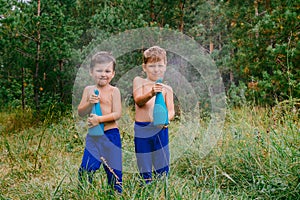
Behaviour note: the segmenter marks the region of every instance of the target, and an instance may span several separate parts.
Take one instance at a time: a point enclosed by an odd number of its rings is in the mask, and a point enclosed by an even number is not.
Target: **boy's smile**
[[[100,64],[96,64],[90,72],[90,74],[94,80],[96,84],[96,85],[101,87],[105,86],[110,83],[110,82],[114,76],[115,75],[115,71],[113,69],[113,63],[111,62],[112,63]]]
[[[148,80],[155,81],[159,79],[159,78],[163,78],[164,74],[166,70],[166,65],[162,59],[161,61],[155,62],[150,62],[146,64],[143,65],[143,69],[145,73],[146,72]]]

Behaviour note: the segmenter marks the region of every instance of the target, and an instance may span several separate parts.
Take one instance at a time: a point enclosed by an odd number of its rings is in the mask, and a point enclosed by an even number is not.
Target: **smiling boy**
[[[135,124],[134,128],[135,134],[134,141],[135,145],[135,149],[138,167],[140,174],[146,183],[150,183],[152,180],[152,165],[154,168],[154,173],[159,176],[167,175],[169,171],[169,151],[168,126],[153,126],[153,112],[156,92],[162,92],[168,111],[168,119],[170,120],[174,118],[175,110],[174,112],[173,92],[171,87],[164,84],[159,84],[155,83],[158,79],[162,79],[166,71],[167,58],[166,57],[166,51],[158,46],[153,46],[145,51],[143,55],[144,62],[143,65],[143,70],[147,76],[146,78],[136,77],[133,81],[133,95],[135,103],[135,107],[136,111],[135,116]]]
[[[119,89],[109,84],[115,75],[115,68],[116,62],[114,57],[109,52],[97,52],[92,58],[90,66],[90,77],[94,80],[95,85],[88,86],[84,89],[81,101],[78,107],[78,112],[79,116],[84,116],[89,114],[88,122],[89,128],[99,125],[99,123],[104,123],[104,135],[94,136],[87,134],[86,139],[86,144],[80,168],[78,173],[80,182],[83,183],[84,174],[88,174],[88,181],[92,183],[92,178],[95,171],[99,169],[103,162],[109,185],[113,185],[115,190],[121,193],[122,191],[122,163],[121,140],[118,126],[116,122],[121,116],[122,109],[121,104],[121,97]],[[94,114],[90,114],[92,109],[93,105],[98,102],[100,102],[102,112],[102,116],[98,116]],[[94,91],[96,89],[100,92],[99,96],[95,95]]]

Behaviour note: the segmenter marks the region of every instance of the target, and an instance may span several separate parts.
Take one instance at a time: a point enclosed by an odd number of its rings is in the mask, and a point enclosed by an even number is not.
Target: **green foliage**
[[[234,51],[232,55],[232,59],[228,64],[232,65],[236,76],[240,80],[246,83],[251,82],[253,79],[258,82],[258,90],[254,93],[255,97],[249,94],[248,99],[255,99],[255,102],[261,104],[274,104],[275,102],[299,96],[299,67],[298,63],[299,53],[299,34],[298,30],[300,25],[299,22],[299,7],[296,2],[290,1],[286,4],[280,1],[272,1],[270,5],[264,4],[260,1],[257,1],[257,4],[249,2],[251,6],[246,6],[243,4],[238,4],[234,1],[228,1],[223,4],[228,25],[232,47]],[[256,5],[257,11],[254,10]]]
[[[27,3],[14,1],[9,3],[4,1],[0,1],[9,9],[4,10],[0,23],[1,39],[4,48],[1,52],[1,57],[0,61],[1,69],[0,73],[2,86],[0,93],[3,107],[7,106],[12,107],[30,107],[35,109],[39,112],[43,107],[45,112],[49,105],[45,104],[47,102],[51,104],[69,104],[71,101],[71,90],[73,81],[76,71],[75,65],[78,60],[73,58],[76,53],[74,47],[81,31],[75,26],[73,26],[74,20],[70,14],[72,2],[70,1],[64,3],[53,1],[41,1],[41,15],[37,17],[37,3],[31,1]],[[62,110],[66,110],[65,106],[61,106]],[[39,43],[40,49],[36,48]],[[48,102],[51,98],[52,102]]]
[[[41,1],[41,14],[37,17],[37,1],[28,2],[0,0],[0,47],[0,68],[1,86],[0,91],[1,103],[2,107],[30,107],[38,111],[47,107],[51,104],[50,100],[64,110],[70,105],[72,96],[72,88],[76,75],[78,67],[94,47],[111,36],[132,29],[144,27],[162,27],[180,31],[194,39],[211,55],[219,69],[228,93],[232,91],[233,82],[238,88],[240,84],[247,86],[253,82],[258,83],[254,89],[249,87],[245,90],[245,98],[252,103],[264,105],[268,104],[272,105],[277,101],[281,101],[294,97],[300,96],[300,72],[298,64],[300,57],[299,24],[299,8],[296,1],[243,1],[221,1],[217,0],[203,1],[160,1],[156,0],[143,2],[135,0],[119,0],[109,1],[105,0],[81,1],[70,0],[66,1]],[[113,85],[134,66],[141,64],[141,49],[117,59],[120,64]],[[245,102],[235,99],[230,99],[231,102]],[[201,96],[198,101],[205,103]],[[36,49],[39,43],[40,49]]]
[[[233,82],[227,92],[228,101],[227,103],[231,106],[242,106],[246,104],[246,102],[245,93],[247,88],[245,84],[242,82],[241,81],[237,87],[234,82]]]

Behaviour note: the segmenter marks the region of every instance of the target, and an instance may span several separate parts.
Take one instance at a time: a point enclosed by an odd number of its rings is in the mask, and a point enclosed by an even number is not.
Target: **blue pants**
[[[86,140],[86,144],[83,156],[81,165],[78,173],[79,175],[79,180],[82,181],[82,177],[84,172],[88,173],[89,178],[89,182],[92,182],[92,176],[95,171],[99,169],[102,163],[104,164],[104,168],[107,175],[108,184],[114,185],[115,190],[121,193],[122,191],[122,161],[121,140],[118,128],[114,128],[104,132],[104,135],[100,136],[93,136],[87,135]]]
[[[165,174],[167,175],[169,171],[169,162],[170,156],[168,142],[169,144],[168,133],[168,128],[162,128],[154,126],[151,122],[135,122],[134,130],[135,132],[134,142],[135,144],[135,150],[137,161],[137,163],[140,174],[147,183],[151,182],[152,178],[152,165],[154,168],[154,173],[159,176]]]

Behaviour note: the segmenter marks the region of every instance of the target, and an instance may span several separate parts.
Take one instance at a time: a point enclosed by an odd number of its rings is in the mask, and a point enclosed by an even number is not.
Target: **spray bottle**
[[[89,128],[88,133],[89,135],[94,136],[99,136],[104,134],[104,125],[105,124],[101,123],[99,125]],[[98,116],[102,116],[102,110],[101,112],[100,102],[98,102],[93,105],[91,114],[96,114]],[[95,95],[99,96],[99,92],[96,88],[94,91]]]
[[[153,123],[155,126],[164,125],[168,125],[169,123],[168,115],[168,111],[164,100],[164,96],[163,96],[162,92],[157,92],[156,94],[154,107],[153,114]],[[156,84],[162,84],[162,79],[158,79],[156,82]]]

